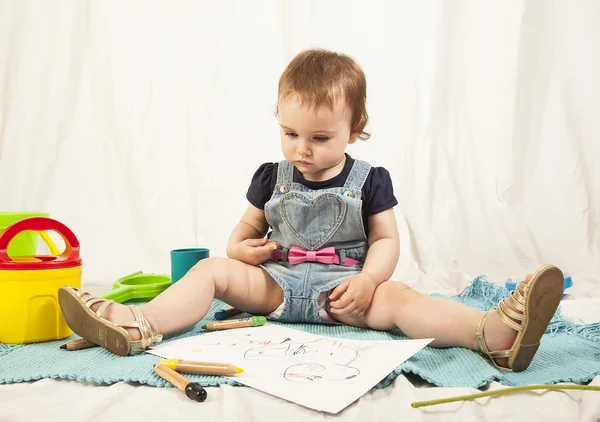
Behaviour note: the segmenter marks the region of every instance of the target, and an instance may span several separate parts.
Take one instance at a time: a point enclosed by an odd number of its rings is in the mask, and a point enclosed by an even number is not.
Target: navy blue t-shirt
[[[384,167],[372,167],[362,188],[362,215],[366,233],[368,234],[367,217],[396,206],[398,202],[394,195],[392,181],[389,173]],[[264,210],[265,203],[270,200],[276,184],[277,178],[278,163],[264,163],[258,168],[253,177],[246,195],[249,202],[254,206]],[[340,174],[328,180],[322,181],[307,181],[298,170],[294,167],[293,181],[313,190],[339,187],[343,187],[355,161],[346,153],[346,162]]]

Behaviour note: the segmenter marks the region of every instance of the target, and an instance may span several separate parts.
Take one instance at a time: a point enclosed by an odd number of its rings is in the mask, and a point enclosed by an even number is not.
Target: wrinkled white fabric
[[[228,235],[247,205],[244,195],[253,172],[263,162],[280,160],[277,120],[274,116],[278,77],[289,60],[303,48],[318,46],[345,52],[357,58],[367,74],[371,140],[349,147],[349,154],[389,169],[398,199],[397,215],[403,252],[394,276],[423,291],[458,292],[469,277],[483,273],[499,281],[508,274],[519,276],[543,263],[554,263],[573,275],[573,292],[584,292],[583,302],[573,301],[563,307],[571,320],[583,320],[597,308],[600,262],[600,64],[600,4],[591,0],[576,2],[311,1],[295,2],[247,1],[67,1],[0,0],[0,210],[44,210],[70,227],[81,241],[85,284],[95,281],[98,293],[118,277],[137,271],[169,273],[169,249],[196,246],[210,247],[213,256],[224,256]],[[207,403],[192,403],[178,391],[125,384],[101,387],[72,381],[43,380],[0,386],[0,420],[158,420],[164,418],[222,420],[319,420],[331,418],[248,388],[210,388]],[[334,419],[339,420],[568,420],[595,421],[600,414],[596,392],[534,392],[413,410],[410,402],[476,392],[471,389],[416,388],[402,375],[387,389],[371,391]]]
[[[318,412],[250,388],[226,386],[207,388],[208,398],[204,403],[193,402],[175,388],[159,388],[123,383],[104,386],[68,380],[45,379],[31,383],[0,385],[0,420],[10,422],[27,422],[32,420],[55,421],[160,421],[164,420],[265,421],[285,420],[295,422],[331,420],[340,421],[396,421],[400,420],[421,421],[520,421],[527,420],[596,422],[600,416],[600,404],[597,391],[534,391],[419,408],[411,408],[411,402],[437,399],[477,393],[481,390],[470,388],[417,388],[402,374],[387,388],[370,391],[341,412],[334,415]],[[494,390],[505,388],[494,381],[489,388]],[[600,385],[599,375],[589,385]]]
[[[208,2],[30,1],[0,1],[0,209],[44,210],[70,227],[81,240],[85,279],[109,284],[117,278],[137,270],[169,273],[169,249],[196,246],[210,247],[213,256],[224,256],[228,235],[247,206],[245,195],[252,174],[262,162],[280,160],[277,119],[273,116],[279,75],[290,59],[303,48],[319,46],[349,53],[358,59],[367,74],[371,140],[348,147],[349,154],[390,169],[400,204],[397,209],[403,252],[394,276],[423,290],[458,291],[469,277],[483,273],[493,278],[532,271],[541,264],[553,263],[575,276],[595,275],[600,270],[600,79],[600,27],[596,24],[600,9],[597,2],[407,2],[317,1],[295,2],[243,1]]]

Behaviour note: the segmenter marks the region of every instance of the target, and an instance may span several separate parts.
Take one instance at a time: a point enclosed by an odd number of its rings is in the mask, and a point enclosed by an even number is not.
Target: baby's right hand
[[[232,258],[233,258],[251,265],[258,265],[266,261],[278,247],[277,243],[273,242],[269,242],[267,238],[261,238],[259,239],[247,239],[235,245]]]

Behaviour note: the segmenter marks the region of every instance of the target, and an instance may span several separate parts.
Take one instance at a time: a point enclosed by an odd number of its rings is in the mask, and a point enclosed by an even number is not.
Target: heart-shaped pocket
[[[347,205],[345,201],[337,195],[329,193],[322,194],[313,199],[311,199],[300,193],[296,192],[292,192],[281,197],[280,202],[280,210],[283,221],[304,248],[311,250],[316,250],[326,243],[333,236],[340,226],[345,216]]]

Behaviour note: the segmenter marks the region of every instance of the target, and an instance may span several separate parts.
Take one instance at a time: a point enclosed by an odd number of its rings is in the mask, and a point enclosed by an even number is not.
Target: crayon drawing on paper
[[[311,334],[277,325],[267,324],[261,327],[252,327],[215,332],[163,343],[147,351],[163,357],[197,361],[231,363],[244,369],[244,373],[234,376],[238,382],[307,407],[332,413],[337,413],[372,388],[402,363],[430,343],[433,339],[390,341],[342,339]]]

